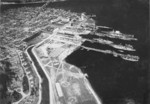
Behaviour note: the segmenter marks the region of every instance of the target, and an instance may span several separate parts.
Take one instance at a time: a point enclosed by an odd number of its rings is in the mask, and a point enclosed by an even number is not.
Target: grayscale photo
[[[149,0],[0,0],[0,104],[150,104],[150,86],[149,53],[150,44],[149,31]]]

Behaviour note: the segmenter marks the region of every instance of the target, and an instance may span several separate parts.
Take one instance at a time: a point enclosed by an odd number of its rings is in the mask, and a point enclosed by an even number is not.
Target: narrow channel
[[[28,47],[27,51],[31,58],[33,63],[35,66],[37,70],[37,71],[41,77],[42,79],[42,85],[41,83],[42,89],[41,88],[42,92],[41,104],[50,104],[50,100],[49,97],[50,99],[49,90],[49,83],[47,78],[41,67],[33,54],[32,51],[33,46],[29,48]]]

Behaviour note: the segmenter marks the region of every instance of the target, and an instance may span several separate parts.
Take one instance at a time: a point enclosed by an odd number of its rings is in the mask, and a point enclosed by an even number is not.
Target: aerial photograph
[[[149,0],[0,0],[0,104],[150,104],[150,86],[149,53],[150,42],[149,33]]]

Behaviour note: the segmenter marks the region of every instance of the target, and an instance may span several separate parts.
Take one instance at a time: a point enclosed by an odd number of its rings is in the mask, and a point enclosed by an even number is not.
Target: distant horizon
[[[1,3],[4,4],[12,4],[25,3],[37,3],[46,2],[50,0],[41,0],[33,1],[29,1],[15,0],[5,0],[7,1],[0,0]],[[65,0],[51,0],[51,2],[56,2],[63,1],[67,1]]]
[[[35,2],[31,1],[27,2],[29,1],[26,2],[22,2],[20,1],[22,0],[17,0],[21,2],[10,1],[9,2],[5,1],[1,1],[1,5],[14,4],[24,4],[37,3],[44,3],[48,1],[42,1],[44,0],[38,1],[33,1]],[[55,0],[57,1],[50,1],[53,2],[62,2],[67,0],[57,0],[59,1]]]

